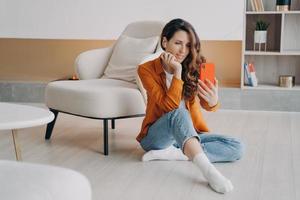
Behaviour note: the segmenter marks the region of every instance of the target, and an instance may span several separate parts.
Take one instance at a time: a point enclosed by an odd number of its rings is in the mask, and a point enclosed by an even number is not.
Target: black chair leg
[[[54,118],[52,122],[48,123],[45,136],[45,139],[48,140],[50,139],[54,126],[57,118],[58,112],[59,111],[50,108],[50,111],[53,112],[54,116]]]
[[[103,123],[104,127],[104,155],[107,156],[108,154],[108,150],[109,152],[108,147],[108,119],[104,119]]]
[[[115,129],[115,119],[112,119],[111,122],[111,128],[114,129]]]

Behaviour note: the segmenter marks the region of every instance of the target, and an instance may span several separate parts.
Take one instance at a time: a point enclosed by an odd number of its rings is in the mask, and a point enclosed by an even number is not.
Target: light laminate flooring
[[[59,114],[51,140],[47,142],[44,140],[45,126],[19,130],[19,141],[24,162],[28,162],[60,166],[76,170],[87,176],[92,185],[93,199],[98,200],[102,199],[107,200],[115,199],[126,200],[162,200],[166,199],[175,200],[197,200],[201,199],[208,200],[219,199],[242,200],[300,200],[300,113],[292,112],[239,111],[234,110],[220,110],[214,113],[203,112],[205,117],[212,132],[236,137],[242,140],[246,145],[246,151],[242,159],[234,163],[219,163],[215,165],[223,174],[231,180],[235,188],[233,192],[224,195],[213,192],[199,171],[190,161],[158,161],[142,163],[140,159],[144,153],[135,140],[143,118],[116,120],[116,130],[110,130],[109,137],[110,156],[103,156],[102,121],[82,118],[64,114]],[[11,135],[9,131],[1,131],[0,138],[0,159],[15,160]]]

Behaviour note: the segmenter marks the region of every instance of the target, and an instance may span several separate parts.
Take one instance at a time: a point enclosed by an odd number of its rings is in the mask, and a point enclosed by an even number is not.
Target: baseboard
[[[279,91],[273,90],[243,90],[239,88],[219,88],[219,92],[221,107],[225,109],[246,110],[253,110],[276,111],[285,111],[300,112],[300,105],[299,101],[300,97],[300,90],[277,90]]]
[[[0,82],[0,101],[3,102],[22,102],[35,103],[39,103],[44,102],[45,90],[47,83],[39,82],[10,82],[4,81],[6,82]]]

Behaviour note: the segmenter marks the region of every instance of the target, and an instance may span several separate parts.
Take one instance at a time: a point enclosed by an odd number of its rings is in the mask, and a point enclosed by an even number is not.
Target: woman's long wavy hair
[[[194,97],[197,93],[198,87],[197,88],[199,76],[199,65],[203,62],[205,62],[205,58],[201,54],[201,46],[199,38],[196,33],[192,25],[188,22],[182,19],[174,19],[167,23],[163,29],[161,36],[161,45],[163,49],[162,42],[164,37],[169,41],[173,37],[176,32],[181,30],[187,32],[190,39],[190,49],[189,53],[185,59],[182,63],[182,78],[184,82],[183,89],[183,95],[184,99],[188,100]]]

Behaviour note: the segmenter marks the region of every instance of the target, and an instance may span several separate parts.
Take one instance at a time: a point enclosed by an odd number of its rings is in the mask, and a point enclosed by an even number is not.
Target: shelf
[[[282,54],[280,55],[300,55],[300,51],[284,51],[280,53]]]
[[[300,11],[299,10],[296,10],[292,11],[246,11],[246,14],[256,15],[263,14],[300,14]]]
[[[289,91],[293,90],[298,91],[300,91],[300,85],[297,85],[291,88],[280,87],[276,85],[266,84],[258,84],[258,86],[256,87],[247,86],[243,86],[242,90],[243,89],[250,90],[278,90],[282,91],[284,90]]]
[[[246,32],[245,47],[246,51],[253,51],[254,49],[254,40],[255,24],[258,20],[262,20],[267,22],[271,24],[268,28],[267,35],[267,47],[266,47],[268,52],[280,52],[281,39],[282,19],[282,15],[278,14],[263,14],[261,15],[247,15],[245,21],[246,19],[246,27],[245,34]],[[262,45],[263,47],[264,49],[264,45]],[[256,49],[258,49],[257,46]]]
[[[282,41],[282,51],[300,51],[300,42],[299,38],[300,32],[300,15],[285,15],[283,20],[284,28],[282,34],[283,34]]]
[[[284,14],[300,14],[300,11],[296,10],[298,11],[286,11],[282,13]]]
[[[280,55],[278,56],[283,55],[281,56],[290,55],[300,55],[300,51],[288,51],[278,52],[262,51],[245,51],[244,55],[268,55],[272,56],[277,55],[275,56]]]
[[[262,1],[265,11],[253,11],[252,8],[251,0],[245,0],[246,5],[246,9],[244,12],[244,29],[243,46],[241,72],[241,89],[250,90],[263,90],[286,91],[300,91],[300,10],[300,0],[292,0],[290,7],[291,11],[276,11],[276,0],[264,0]],[[265,44],[261,44],[261,48],[258,52],[258,44],[254,44],[254,38],[255,26],[258,19],[269,23],[267,34],[266,51],[264,51],[265,47]],[[256,74],[259,86],[255,87],[244,85],[245,80],[244,63],[254,63]],[[278,87],[278,83],[280,75],[291,75],[295,76],[296,86],[291,88]]]
[[[262,84],[262,89],[272,89],[281,90],[282,88],[277,87],[280,75],[292,75],[296,77],[296,85],[299,85],[300,85],[299,76],[300,78],[300,56],[298,55],[244,55],[244,63],[253,63],[255,67],[257,79],[259,84]],[[250,89],[254,89],[251,86]],[[243,83],[243,78],[241,82]]]

